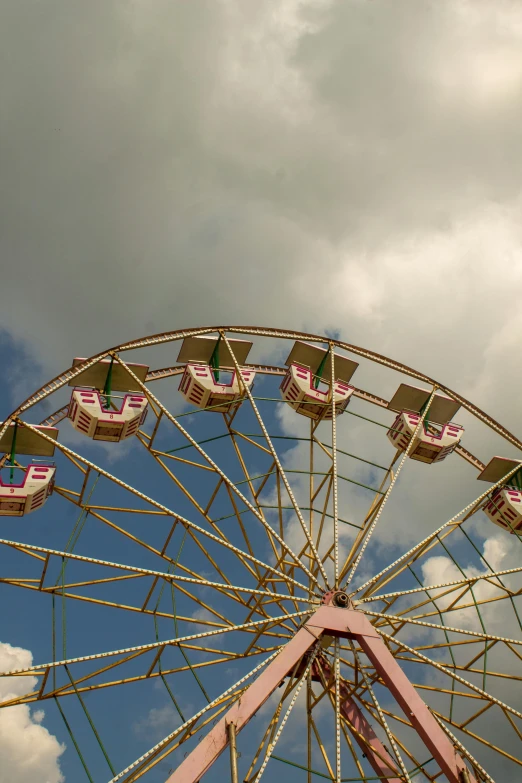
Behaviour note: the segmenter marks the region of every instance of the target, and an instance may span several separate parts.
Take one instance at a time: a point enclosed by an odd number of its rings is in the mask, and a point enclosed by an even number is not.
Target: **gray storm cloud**
[[[90,353],[143,333],[203,323],[264,323],[317,330],[335,326],[344,336],[404,359],[490,401],[487,377],[504,362],[512,334],[517,333],[516,291],[520,281],[520,124],[522,104],[522,8],[510,0],[469,2],[292,0],[280,5],[220,0],[194,2],[46,2],[4,0],[0,30],[2,115],[0,134],[2,169],[0,244],[2,249],[1,324],[40,360],[43,378],[68,363],[72,354]],[[513,383],[519,371],[507,370]]]

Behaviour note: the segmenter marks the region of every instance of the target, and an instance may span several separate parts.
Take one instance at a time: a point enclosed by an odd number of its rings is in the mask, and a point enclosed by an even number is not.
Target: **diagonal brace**
[[[341,713],[345,718],[352,735],[370,764],[377,777],[385,783],[401,783],[400,771],[388,751],[379,739],[362,711],[350,695],[346,685],[342,680],[340,684],[341,694]],[[326,659],[321,659],[317,666],[321,668],[326,681],[333,685],[334,673],[332,668]]]
[[[356,640],[399,705],[450,783],[477,783],[475,777],[404,673],[376,630],[362,611],[324,605],[317,610],[258,678],[172,774],[165,783],[198,783],[229,744],[228,724],[234,722],[237,735],[251,719],[293,668],[323,634],[336,637]],[[365,743],[364,751],[372,765],[383,764],[383,759],[390,758],[391,770],[396,769],[389,754],[375,743],[373,731],[353,702],[343,701],[343,711],[351,724],[375,746],[376,754],[368,754],[369,746]],[[397,783],[397,775],[393,770],[383,783]]]

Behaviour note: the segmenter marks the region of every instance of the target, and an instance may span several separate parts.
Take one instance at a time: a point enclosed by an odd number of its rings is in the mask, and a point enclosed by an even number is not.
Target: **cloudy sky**
[[[2,403],[6,410],[47,378],[68,366],[73,356],[89,354],[145,334],[205,324],[253,324],[337,332],[342,339],[387,354],[443,381],[477,403],[517,434],[521,431],[519,344],[521,331],[522,227],[522,4],[516,0],[63,0],[0,0],[0,253],[0,348],[9,379]],[[59,782],[60,747],[36,718],[29,728],[41,741],[51,783]],[[4,656],[27,655],[6,647]]]
[[[43,378],[67,365],[72,354],[90,353],[142,334],[207,323],[254,323],[320,330],[334,326],[343,337],[389,354],[439,376],[505,417],[517,414],[515,406],[505,411],[498,401],[497,373],[512,386],[520,375],[510,359],[520,333],[521,228],[522,8],[516,0],[297,0],[261,2],[246,0],[133,0],[2,0],[0,33],[1,147],[0,237],[2,257],[0,323],[7,336],[44,366]]]

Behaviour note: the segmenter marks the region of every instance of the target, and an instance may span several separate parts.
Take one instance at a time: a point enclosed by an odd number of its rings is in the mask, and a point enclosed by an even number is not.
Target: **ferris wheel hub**
[[[352,603],[347,593],[341,590],[330,590],[323,594],[321,602],[322,605],[332,605],[339,608],[352,609],[353,607]]]

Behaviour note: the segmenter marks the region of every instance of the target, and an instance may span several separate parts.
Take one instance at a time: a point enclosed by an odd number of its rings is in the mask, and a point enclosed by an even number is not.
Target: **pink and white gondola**
[[[328,350],[302,341],[296,341],[285,363],[288,369],[280,388],[283,400],[287,403],[298,413],[314,420],[332,419],[331,390],[331,359]],[[349,382],[358,365],[346,357],[334,353],[334,377],[333,390],[336,416],[342,414],[348,405],[353,392]]]
[[[516,467],[520,466],[518,471],[506,479],[505,483],[496,488],[483,506],[483,510],[490,521],[511,533],[522,532],[522,462],[495,456],[477,478],[481,480],[496,483]]]
[[[94,440],[109,442],[119,442],[136,434],[146,417],[148,403],[145,395],[122,364],[108,360],[102,360],[81,373],[69,385],[74,386],[67,415],[76,430]],[[128,363],[128,367],[144,383],[148,372],[148,366]],[[74,359],[73,367],[81,363],[85,359]],[[110,392],[107,392],[107,384],[110,376]],[[114,392],[125,392],[122,396]]]
[[[178,389],[185,400],[199,408],[225,413],[237,408],[247,395],[246,389],[252,389],[255,377],[255,370],[244,366],[253,342],[236,339],[228,340],[234,355],[233,359],[226,343],[214,337],[201,336],[184,339],[177,361],[187,363]],[[239,375],[235,366],[234,359],[235,358],[239,367]]]
[[[0,516],[14,516],[21,517],[42,507],[53,491],[56,469],[54,463],[47,460],[37,462],[25,467],[20,465],[3,467],[3,475],[0,474]],[[25,428],[21,425],[10,424],[0,442],[0,451],[11,455],[13,451],[13,440],[15,444],[16,455],[24,454],[48,458],[54,455],[54,444],[38,436],[38,432]],[[38,426],[34,429],[56,440],[59,431],[55,427]]]
[[[415,432],[419,424],[423,410],[431,395],[430,391],[402,384],[386,407],[398,413],[387,435],[389,440],[399,451],[406,451],[414,435],[415,439],[409,455],[410,458],[428,464],[440,462],[453,452],[459,443],[464,432],[464,428],[450,420],[460,408],[460,404],[452,399],[442,395],[435,395],[425,419],[416,436]]]

